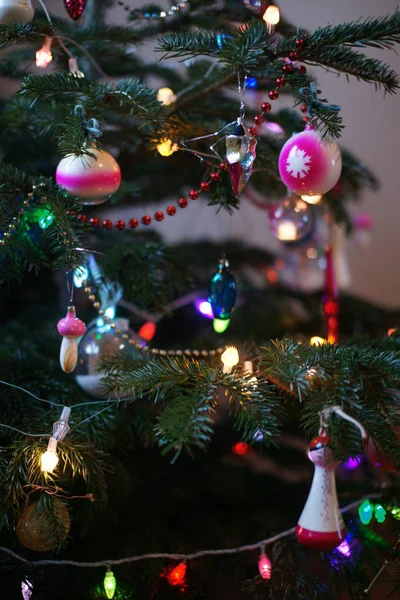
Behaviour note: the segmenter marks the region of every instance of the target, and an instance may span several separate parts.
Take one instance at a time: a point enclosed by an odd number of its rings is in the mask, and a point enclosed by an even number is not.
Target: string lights
[[[52,42],[52,38],[46,35],[43,45],[41,49],[36,52],[36,66],[42,68],[46,68],[53,58],[51,51]]]
[[[52,566],[58,567],[67,566],[82,568],[106,568],[107,570],[104,581],[104,587],[107,597],[111,600],[116,592],[116,579],[110,567],[141,562],[147,560],[165,559],[178,562],[177,566],[167,569],[164,575],[172,586],[184,588],[186,583],[187,562],[208,556],[226,556],[255,551],[259,552],[258,568],[262,578],[268,580],[272,575],[272,565],[265,551],[266,547],[284,538],[292,536],[295,532],[294,527],[273,536],[251,544],[235,547],[200,550],[189,554],[173,553],[151,553],[93,562],[82,562],[70,560],[58,560],[48,559],[36,561],[30,561],[6,547],[0,547],[0,552],[9,556],[23,564],[39,569]],[[372,494],[367,497],[359,499],[347,505],[341,509],[341,513],[345,514],[356,508],[363,502],[369,498],[379,498],[379,494]]]
[[[223,372],[226,374],[231,373],[234,366],[238,364],[239,360],[239,354],[237,348],[232,345],[225,350],[221,356],[221,360],[223,364]]]
[[[59,460],[56,452],[58,443],[59,441],[63,441],[70,430],[70,428],[68,423],[71,411],[71,407],[64,407],[59,420],[53,424],[53,434],[49,440],[47,450],[41,457],[41,468],[44,473],[52,473],[57,465]]]

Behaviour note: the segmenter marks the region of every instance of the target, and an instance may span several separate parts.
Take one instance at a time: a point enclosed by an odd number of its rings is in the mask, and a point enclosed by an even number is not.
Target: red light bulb
[[[184,586],[186,582],[185,583],[185,578],[187,566],[185,563],[181,562],[175,567],[167,574],[167,580],[171,586]]]
[[[260,574],[263,579],[268,580],[271,578],[271,562],[265,552],[262,552],[259,557],[258,566]]]
[[[150,322],[143,323],[145,324],[139,329],[139,336],[145,340],[146,341],[150,341],[154,336],[156,332],[156,324],[153,322],[148,321]]]
[[[243,456],[249,453],[250,452],[250,448],[248,444],[243,442],[239,442],[235,444],[234,445],[232,449],[233,453],[239,456]]]

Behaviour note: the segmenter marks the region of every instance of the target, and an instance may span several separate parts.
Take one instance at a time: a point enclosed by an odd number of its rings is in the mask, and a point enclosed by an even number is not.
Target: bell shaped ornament
[[[303,545],[318,550],[330,551],[340,545],[346,537],[346,530],[338,502],[336,489],[335,470],[339,463],[333,459],[333,454],[330,448],[330,437],[321,429],[320,435],[313,439],[309,447],[308,456],[315,466],[315,470],[311,488],[308,498],[296,528],[296,539]]]

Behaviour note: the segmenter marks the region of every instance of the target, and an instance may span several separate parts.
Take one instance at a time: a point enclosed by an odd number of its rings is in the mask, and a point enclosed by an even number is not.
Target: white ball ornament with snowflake
[[[320,134],[309,125],[304,131],[293,136],[286,142],[281,151],[279,159],[279,168],[281,179],[289,189],[302,196],[324,194],[333,188],[338,181],[341,173],[342,165],[341,153],[336,143],[329,139],[322,139]]]

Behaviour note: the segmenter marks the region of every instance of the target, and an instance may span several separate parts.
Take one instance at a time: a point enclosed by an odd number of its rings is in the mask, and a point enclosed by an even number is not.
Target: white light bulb
[[[277,236],[279,240],[284,241],[295,241],[297,238],[297,228],[295,224],[290,221],[284,221],[278,225],[277,232]]]
[[[310,338],[310,345],[315,346],[319,346],[328,343],[326,339],[319,336],[314,336]]]
[[[320,194],[316,194],[314,195],[303,195],[302,194],[301,199],[309,204],[315,205],[319,203],[321,201],[322,197],[322,195]]]
[[[168,88],[169,87],[159,88],[157,95],[157,100],[163,104],[167,106],[175,102],[176,101],[176,97],[172,89]]]
[[[270,5],[266,10],[263,15],[263,20],[265,21],[269,34],[273,34],[275,29],[275,25],[279,24],[280,18],[280,12],[278,7],[274,5]]]
[[[36,66],[39,67],[44,68],[54,59],[51,52],[52,38],[47,36],[44,41],[43,47],[38,51],[36,53]]]
[[[232,346],[227,348],[221,356],[221,360],[223,364],[223,373],[231,373],[232,369],[239,361],[239,355],[238,350]]]
[[[269,5],[264,13],[263,18],[263,19],[267,24],[274,25],[278,24],[280,20],[280,12],[278,7],[274,5]]]
[[[57,445],[57,441],[54,437],[50,437],[47,450],[41,457],[41,469],[43,472],[52,473],[57,465],[59,460],[56,453]]]

